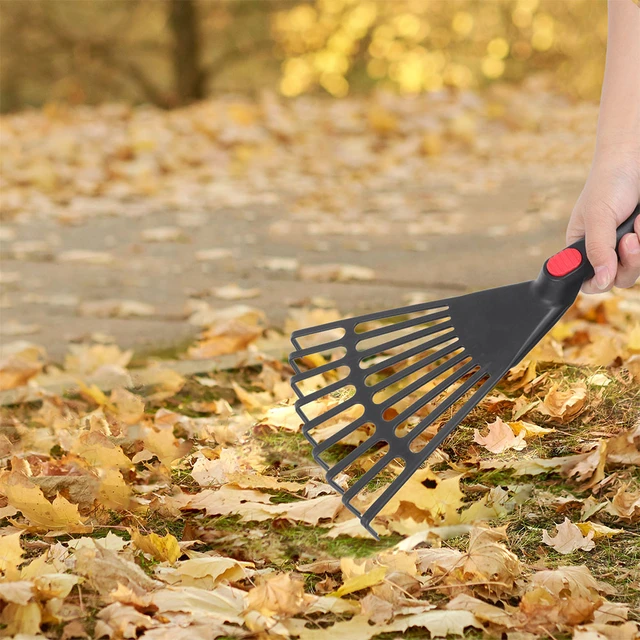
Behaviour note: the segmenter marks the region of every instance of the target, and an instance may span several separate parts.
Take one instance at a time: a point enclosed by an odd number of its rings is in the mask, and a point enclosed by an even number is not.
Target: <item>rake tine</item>
[[[374,434],[358,446],[338,462],[332,466],[330,470],[327,473],[327,478],[333,478],[361,456],[364,453],[370,449],[374,445],[381,441],[382,438]]]
[[[311,354],[320,353],[341,347],[344,348],[343,337],[329,342],[295,351],[290,354],[289,359],[294,360],[299,359]]]
[[[344,402],[337,405],[329,410],[310,420],[307,419],[307,423],[303,426],[303,432],[306,436],[310,430],[316,428],[322,423],[330,420],[343,411],[357,403],[357,396],[353,396]],[[298,408],[298,402],[296,402],[296,407]]]
[[[406,466],[404,470],[390,483],[382,494],[365,511],[361,519],[363,526],[369,530],[371,522],[391,499],[409,479],[417,469],[412,467]]]
[[[374,393],[389,386],[406,377],[446,356],[459,349],[460,345],[456,343],[452,343],[444,348],[431,354],[407,367],[399,371],[370,387],[370,392]]]
[[[412,318],[402,321],[385,325],[360,333],[356,333],[356,334],[360,340],[370,339],[376,337],[422,324],[451,317],[447,309],[429,316],[423,316]]]
[[[494,384],[490,377],[454,415],[448,422],[443,425],[428,443],[420,455],[422,461],[430,456],[440,445],[446,438],[460,423],[484,396]],[[410,442],[420,435],[425,429],[447,409],[452,405],[448,401],[442,405],[445,405],[441,412],[439,407],[411,430],[407,436]],[[483,376],[486,373],[481,369],[468,379],[451,397],[456,396],[452,403],[454,403],[458,400],[476,384]],[[437,414],[432,417],[432,414]]]
[[[467,353],[463,351],[462,352],[445,361],[445,362],[427,373],[394,394],[380,404],[385,407],[380,409],[382,412],[400,400],[402,400],[415,391],[419,389],[425,384],[442,374],[469,357]],[[458,369],[454,374],[460,374]],[[455,379],[461,376],[458,375]]]
[[[464,375],[470,371],[474,366],[473,362],[469,362],[449,376],[443,381],[411,405],[392,420],[389,428],[395,428],[405,420],[434,399]]]
[[[351,423],[323,441],[315,445],[313,453],[314,457],[319,455],[344,438],[356,430],[361,426],[366,423],[366,420],[364,414]]]
[[[400,336],[390,341],[368,348],[357,353],[360,361],[372,355],[376,355],[393,348],[430,335],[448,329],[454,330],[450,323],[440,323],[413,333],[409,336]]]
[[[344,319],[304,328],[297,329],[291,333],[292,340],[302,337],[335,329],[343,329],[347,331],[355,325],[355,319],[360,323],[360,319],[352,318],[346,318]]]
[[[408,359],[423,352],[438,346],[454,338],[458,341],[451,326],[447,325],[450,330],[446,333],[433,339],[415,346],[408,350],[390,357],[383,360],[363,369],[366,377],[379,372],[398,363]]]
[[[362,513],[355,508],[354,506],[349,503],[343,503],[345,507],[361,521]],[[380,538],[378,534],[371,526],[362,524],[362,525],[376,541],[380,541]]]
[[[289,361],[288,359],[289,364],[293,370],[296,375],[300,373],[300,369],[299,367],[293,358],[289,357]]]
[[[343,503],[347,504],[379,473],[387,466],[391,463],[395,456],[392,451],[389,451],[381,458],[350,487],[343,495]]]
[[[420,303],[401,308],[396,308],[378,312],[374,312],[355,317],[349,319],[357,326],[362,323],[379,320],[401,315],[407,315],[424,311],[431,311],[435,309],[445,308],[456,298],[450,298],[446,299],[425,303]]]
[[[337,360],[328,362],[322,365],[318,366],[296,375],[291,378],[292,382],[295,383],[308,378],[325,373],[331,370],[336,369],[344,365],[340,364],[345,360],[344,356]]]
[[[463,406],[455,415],[428,443],[423,450],[416,454],[411,454],[415,458],[405,468],[401,474],[393,481],[365,512],[362,519],[363,525],[368,525],[405,483],[407,479],[413,475],[425,460],[431,456],[442,442],[474,407],[477,401],[486,394],[485,383],[478,390]],[[440,414],[449,407],[441,405],[428,416],[429,421],[425,420],[415,427],[407,437],[414,439],[438,416],[436,415],[431,419],[433,414]],[[452,396],[457,396],[454,402],[461,398],[484,375],[484,371],[480,370],[465,382]],[[491,382],[490,378],[487,382]]]
[[[299,405],[303,406],[318,399],[328,395],[344,387],[348,386],[348,380],[346,379],[339,380],[328,385],[309,394],[300,396]]]

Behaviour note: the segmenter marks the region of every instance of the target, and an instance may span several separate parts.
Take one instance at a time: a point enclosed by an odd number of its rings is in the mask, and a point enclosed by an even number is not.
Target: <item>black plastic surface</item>
[[[290,381],[297,396],[296,409],[303,422],[303,432],[313,447],[313,457],[325,470],[328,483],[342,495],[344,504],[359,518],[362,524],[374,537],[378,537],[371,523],[389,501],[504,375],[524,357],[557,322],[574,301],[584,281],[593,275],[582,240],[572,245],[586,256],[582,266],[567,276],[558,278],[551,276],[544,266],[537,280],[438,301],[374,313],[295,331],[291,338],[294,348],[289,360],[295,374]],[[390,462],[398,460],[404,463],[403,470],[362,514],[351,502]],[[388,451],[346,491],[335,480],[336,476],[375,445],[387,443]],[[375,425],[375,432],[336,463],[330,465],[321,457],[324,452],[360,427],[367,424]],[[322,442],[314,439],[314,431],[346,409],[357,405],[363,406],[363,414]],[[351,386],[356,390],[349,398],[317,417],[309,418],[303,410],[313,401]],[[382,402],[374,402],[375,394],[404,377],[416,374],[421,368],[436,362],[448,355],[452,357]],[[300,384],[312,377],[339,367],[348,367],[348,375],[319,390],[305,394]],[[413,441],[473,389],[472,394],[440,428],[422,449],[416,452],[410,448]],[[390,419],[384,413],[392,405],[449,371],[450,375],[407,408]],[[430,335],[435,337],[371,367],[363,368],[364,361],[382,352]],[[303,372],[297,361],[307,356],[324,353],[337,348],[345,349],[342,357]],[[385,368],[409,357],[416,358],[424,353],[424,357],[406,368],[377,383],[368,385],[366,379]],[[356,330],[361,324],[432,311],[426,320],[439,323],[410,332],[425,321],[425,317],[410,318],[362,332]],[[300,339],[329,331],[344,330],[343,337],[305,348],[301,347]],[[379,338],[399,329],[410,333],[365,349],[357,349],[360,342]],[[396,428],[419,411],[420,419],[408,434],[397,435]],[[640,205],[618,231],[618,239],[633,230],[634,221],[640,213]],[[461,384],[425,416],[425,407],[457,382]]]

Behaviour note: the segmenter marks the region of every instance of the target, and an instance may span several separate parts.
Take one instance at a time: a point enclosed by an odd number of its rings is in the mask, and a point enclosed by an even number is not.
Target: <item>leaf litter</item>
[[[0,369],[4,387],[42,389],[42,400],[4,408],[0,476],[0,594],[3,634],[46,637],[170,638],[264,637],[312,639],[343,637],[365,639],[417,629],[433,638],[473,632],[490,637],[554,638],[567,633],[576,638],[635,638],[638,633],[640,534],[640,389],[633,369],[634,341],[626,342],[608,366],[584,364],[568,330],[560,329],[546,337],[526,362],[513,369],[427,466],[417,472],[386,506],[376,522],[383,541],[374,544],[326,483],[303,441],[289,383],[290,368],[265,352],[273,336],[262,313],[241,305],[223,312],[200,314],[202,333],[186,357],[247,352],[261,354],[260,364],[207,375],[184,376],[148,363],[150,385],[105,391],[82,381],[90,376],[130,372],[132,354],[112,345],[73,345],[61,368],[50,363],[41,348],[24,344],[9,349]],[[595,322],[590,303],[581,297],[562,323],[579,323],[592,345],[600,341],[602,328],[626,335],[634,317],[626,302],[637,297],[638,288],[606,296]],[[293,309],[286,329],[339,316],[334,309]],[[63,396],[45,392],[46,385],[69,374],[79,381],[78,393]],[[369,502],[384,489],[384,479],[357,498]],[[357,432],[344,446],[349,450],[367,437]],[[314,409],[320,414],[335,402],[329,396]],[[361,462],[361,473],[375,461],[376,452]],[[550,350],[568,361],[544,360]],[[609,570],[612,562],[619,567],[619,576]],[[336,481],[350,483],[349,473]]]

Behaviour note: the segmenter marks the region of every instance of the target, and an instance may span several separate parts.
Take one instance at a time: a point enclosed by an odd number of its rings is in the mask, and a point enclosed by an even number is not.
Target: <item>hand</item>
[[[640,216],[635,223],[634,233],[625,234],[619,245],[619,258],[615,251],[617,227],[634,211],[640,200],[640,148],[629,148],[617,145],[616,146],[598,150],[585,186],[574,208],[567,230],[567,240],[569,244],[585,236],[588,259],[594,268],[595,276],[584,284],[582,290],[586,293],[601,293],[615,286],[626,288],[633,286],[640,277]]]

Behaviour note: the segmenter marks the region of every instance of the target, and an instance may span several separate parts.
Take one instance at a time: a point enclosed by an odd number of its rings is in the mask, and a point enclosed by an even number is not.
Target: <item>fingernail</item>
[[[605,266],[595,267],[595,282],[597,287],[601,290],[607,289],[611,281],[608,268]]]
[[[637,235],[632,235],[627,243],[629,253],[634,254],[640,254],[640,242]]]

